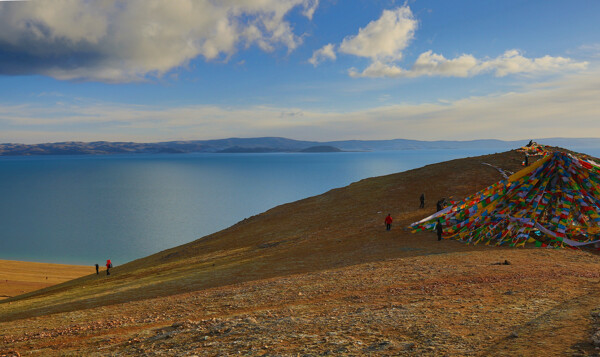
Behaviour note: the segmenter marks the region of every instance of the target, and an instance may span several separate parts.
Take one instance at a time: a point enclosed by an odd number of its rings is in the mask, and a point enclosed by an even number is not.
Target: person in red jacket
[[[106,269],[107,275],[110,275],[109,269],[112,267],[112,264],[110,259],[109,258],[106,262],[106,266],[107,270]]]
[[[386,226],[386,230],[389,231],[391,230],[391,225],[393,220],[390,214],[388,214],[384,221]]]

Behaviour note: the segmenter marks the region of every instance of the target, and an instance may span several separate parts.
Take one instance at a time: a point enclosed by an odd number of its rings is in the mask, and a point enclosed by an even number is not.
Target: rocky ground
[[[110,278],[91,276],[0,303],[0,356],[36,355],[41,356],[225,356],[233,355],[310,356],[331,355],[490,356],[600,356],[600,258],[592,251],[469,246],[453,241],[437,241],[433,232],[412,234],[402,227],[430,212],[410,207],[417,199],[422,187],[404,187],[404,182],[414,182],[412,175],[424,177],[424,181],[440,183],[436,191],[426,191],[426,197],[463,194],[490,183],[499,173],[475,158],[402,174],[369,180],[321,196],[286,205],[239,224],[215,236],[114,269]],[[500,167],[517,171],[517,153],[483,158]],[[382,222],[388,208],[397,219],[391,232],[385,232]],[[327,212],[344,224],[332,226],[313,219]],[[433,177],[451,177],[443,185]],[[323,211],[314,212],[315,204],[323,206]],[[464,181],[475,173],[478,180]],[[273,230],[283,224],[287,229]],[[302,222],[301,234],[297,222]]]
[[[237,284],[195,292],[20,320],[0,324],[1,337],[2,355],[80,355],[212,356],[237,354],[248,355],[446,355],[453,356],[576,355],[585,356],[600,355],[592,340],[600,321],[600,271],[597,256],[581,251],[495,248],[466,252],[429,255],[362,264],[346,268]],[[456,242],[440,242],[451,247]]]

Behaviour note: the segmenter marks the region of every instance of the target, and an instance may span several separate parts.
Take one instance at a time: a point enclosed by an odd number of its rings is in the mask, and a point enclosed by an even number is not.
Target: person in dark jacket
[[[420,197],[420,204],[419,208],[424,208],[425,198],[424,193],[422,193]]]
[[[386,226],[386,230],[389,231],[391,230],[391,225],[393,220],[390,214],[388,214],[384,221],[384,222]]]
[[[437,235],[438,237],[438,241],[442,240],[443,227],[442,226],[441,220],[438,219],[436,226]]]
[[[96,263],[95,265],[97,276],[99,273],[99,264]]]

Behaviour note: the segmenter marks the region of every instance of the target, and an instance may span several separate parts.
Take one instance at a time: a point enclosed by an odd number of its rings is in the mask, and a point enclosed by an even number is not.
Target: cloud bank
[[[459,77],[470,77],[485,73],[492,73],[497,77],[502,77],[512,74],[532,74],[584,70],[588,67],[588,62],[576,62],[569,58],[546,56],[538,58],[525,58],[518,50],[512,49],[495,58],[480,60],[471,55],[465,54],[453,59],[447,59],[442,55],[436,54],[431,51],[424,52],[417,59],[411,68],[407,70],[390,63],[375,61],[360,73],[355,68],[349,69],[349,75],[353,77],[408,77],[412,78],[424,76]]]
[[[0,105],[0,142],[25,142],[29,143],[72,140],[151,141],[209,139],[232,137],[280,136],[309,140],[377,139],[406,138],[429,140],[445,139],[470,140],[476,138],[521,139],[532,137],[589,137],[591,133],[600,133],[600,107],[597,100],[600,96],[600,76],[598,72],[588,72],[549,82],[523,87],[518,91],[486,96],[471,97],[451,102],[437,102],[414,105],[404,104],[377,107],[351,112],[329,112],[291,108],[256,106],[241,108],[230,108],[215,106],[191,106],[176,108],[123,105],[107,103],[78,103],[47,107],[32,105]]]
[[[305,17],[312,18],[319,0],[222,0],[218,1],[202,0],[100,0],[96,1],[76,0],[57,0],[51,1],[3,2],[0,6],[0,75],[39,74],[65,80],[93,80],[109,82],[123,82],[140,80],[149,75],[159,76],[176,67],[184,66],[196,57],[201,56],[207,60],[226,59],[235,53],[239,48],[255,45],[265,51],[273,51],[278,45],[293,51],[302,42],[302,38],[294,33],[290,23],[284,18],[293,8],[298,8]]]

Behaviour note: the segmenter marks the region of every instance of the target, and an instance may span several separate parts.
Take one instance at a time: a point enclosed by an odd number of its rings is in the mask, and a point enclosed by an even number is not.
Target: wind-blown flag
[[[434,230],[439,219],[442,225],[446,239],[453,239],[474,244],[482,242],[486,244],[521,246],[529,242],[539,247],[577,247],[600,242],[600,165],[590,159],[576,156],[558,151],[552,152],[545,151],[545,146],[535,144],[531,147],[524,147],[523,151],[545,156],[530,166],[493,185],[422,220],[411,225],[413,232],[424,230]]]

